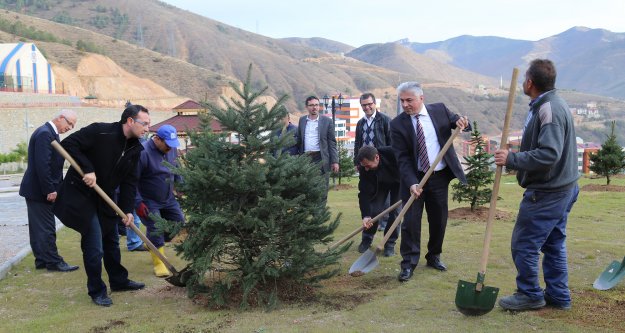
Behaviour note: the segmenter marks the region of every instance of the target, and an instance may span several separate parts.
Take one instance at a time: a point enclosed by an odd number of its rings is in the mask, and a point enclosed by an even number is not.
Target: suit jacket
[[[378,148],[391,145],[390,124],[391,119],[388,116],[377,111],[373,123],[374,139],[373,141],[374,147]],[[365,116],[357,122],[355,139],[354,150],[354,164],[358,166],[357,159],[358,151],[364,144],[363,136],[364,132],[364,125],[366,121]]]
[[[29,141],[28,152],[28,165],[23,177],[20,188],[19,194],[27,199],[38,201],[47,202],[47,195],[57,191],[62,179],[62,169],[64,160],[62,156],[56,152],[51,145],[52,141],[57,140],[57,135],[50,123],[46,123],[34,131]]]
[[[359,182],[358,186],[359,190],[358,198],[362,217],[373,217],[371,211],[371,201],[379,194],[386,196],[390,190],[392,199],[393,200],[398,197],[400,183],[399,170],[395,155],[391,147],[379,147],[378,152],[380,157],[380,161],[377,169],[368,171],[359,166]]]
[[[401,192],[404,194],[408,191],[411,185],[417,184],[420,180],[417,174],[418,158],[416,133],[410,115],[403,112],[391,121],[391,128],[392,146],[396,156],[401,176]],[[434,126],[440,147],[442,148],[451,135],[451,131],[456,127],[456,121],[461,117],[453,113],[442,103],[426,104],[427,110]],[[454,178],[458,178],[461,182],[466,183],[466,179],[460,163],[452,144],[448,149],[443,158],[447,166],[452,171]],[[465,130],[470,130],[470,125]],[[404,200],[405,195],[401,196]]]
[[[334,126],[331,118],[319,114],[319,124],[318,129],[320,150],[322,161],[322,169],[325,173],[330,171],[330,165],[334,163],[339,163]],[[297,130],[297,147],[301,155],[305,153],[304,147],[306,126],[308,118],[307,115],[299,118],[299,126]]]
[[[61,144],[76,161],[85,173],[95,172],[98,184],[107,195],[112,198],[115,193],[115,189],[119,186],[120,192],[117,203],[121,210],[126,213],[133,213],[137,183],[137,164],[143,147],[137,138],[128,139],[124,136],[121,123],[94,123],[83,128],[64,139]],[[55,215],[67,226],[80,232],[85,230],[84,228],[95,212],[98,216],[103,234],[110,232],[120,219],[112,208],[92,189],[85,184],[76,170],[70,168],[60,188],[53,210]]]

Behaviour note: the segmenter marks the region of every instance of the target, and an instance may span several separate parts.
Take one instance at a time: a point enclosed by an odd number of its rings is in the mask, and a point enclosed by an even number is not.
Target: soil
[[[473,211],[471,211],[470,207],[460,207],[449,211],[448,216],[449,219],[464,220],[472,222],[486,222],[488,218],[489,208],[485,207],[478,207]],[[497,209],[495,213],[494,220],[509,220],[513,218],[514,214],[509,212]]]
[[[572,290],[573,305],[571,311],[563,311],[547,307],[536,312],[541,317],[552,319],[559,319],[566,318],[566,320],[587,328],[591,331],[596,331],[597,328],[603,328],[609,331],[616,331],[625,332],[625,329],[622,324],[625,317],[625,300],[623,293],[608,293],[592,290],[582,290],[580,291]]]
[[[581,190],[584,191],[607,192],[625,192],[625,186],[615,185],[605,185],[589,184],[582,187]]]
[[[353,185],[347,184],[336,184],[338,185],[334,185],[333,188],[336,191],[343,190],[347,190],[353,188]]]

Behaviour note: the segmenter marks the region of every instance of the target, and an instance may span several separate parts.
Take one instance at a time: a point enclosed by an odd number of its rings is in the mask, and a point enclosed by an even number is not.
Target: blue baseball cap
[[[179,143],[176,128],[171,125],[167,125],[167,124],[160,127],[157,132],[156,135],[160,138],[171,148],[175,148],[179,147]]]

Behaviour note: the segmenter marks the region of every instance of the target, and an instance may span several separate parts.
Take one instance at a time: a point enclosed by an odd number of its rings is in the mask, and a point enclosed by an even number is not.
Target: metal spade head
[[[361,255],[352,265],[349,270],[349,274],[353,276],[360,276],[364,274],[369,272],[379,265],[376,253],[373,250],[369,249]]]
[[[477,283],[475,283],[459,280],[457,290],[455,301],[457,309],[463,314],[469,316],[481,316],[491,311],[494,307],[499,290],[499,288],[484,286],[483,285],[480,291],[476,290]]]
[[[612,288],[625,277],[625,257],[622,263],[615,261],[612,262],[593,283],[593,287],[598,290],[607,290]]]
[[[181,287],[185,287],[188,279],[192,272],[190,271],[190,267],[189,265],[185,267],[185,268],[178,272],[172,272],[173,274],[165,279],[166,281],[175,286]]]

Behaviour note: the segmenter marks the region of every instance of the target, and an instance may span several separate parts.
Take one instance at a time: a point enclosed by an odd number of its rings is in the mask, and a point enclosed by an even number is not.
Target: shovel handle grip
[[[492,233],[493,222],[496,211],[496,207],[503,168],[502,166],[497,166],[494,181],[491,197],[487,221],[484,241],[482,255],[480,263],[480,272],[485,275],[489,254],[489,250]],[[500,149],[507,147],[508,141],[508,132],[513,106],[517,83],[518,72],[519,72],[518,68],[514,68],[512,74],[507,106],[502,133],[500,145]]]
[[[364,230],[364,228],[361,224],[361,226],[353,231],[349,234],[330,246],[328,250],[331,250],[346,242],[346,241],[350,239]],[[401,204],[401,200],[400,200],[386,209],[375,217],[370,220],[371,224],[377,221],[390,212],[390,211],[395,209]]]
[[[158,257],[174,275],[178,272],[175,269],[163,254],[162,255],[149,239],[131,222],[129,226],[142,240],[146,244],[150,251]],[[84,177],[84,172],[78,164],[60,144],[56,141],[52,141],[51,144],[55,150],[67,160],[70,164],[79,174],[79,175]],[[95,184],[93,188],[96,192],[122,219],[126,219],[126,215],[108,195],[96,184]]]
[[[434,161],[417,186],[417,191],[423,188],[423,187],[433,172],[435,168],[442,159],[449,148],[453,143],[454,140],[461,131],[460,127],[456,127],[453,131],[450,137],[437,155]],[[407,211],[410,207],[416,198],[413,194],[410,198],[404,205],[401,211],[393,223],[384,236],[381,243],[378,245],[377,250],[382,251],[386,243]]]

